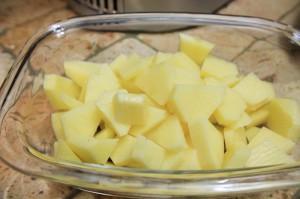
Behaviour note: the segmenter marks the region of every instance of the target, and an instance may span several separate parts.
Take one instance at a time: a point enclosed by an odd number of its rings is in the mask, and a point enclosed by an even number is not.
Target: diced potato
[[[267,107],[269,111],[269,116],[267,122],[267,126],[271,129],[283,136],[287,137],[293,140],[297,140],[300,136],[300,116],[299,107],[296,101],[290,99],[280,98],[274,98]]]
[[[62,125],[65,135],[66,138],[82,136],[86,137],[90,137],[94,135],[99,124],[101,119],[101,115],[99,111],[95,105],[93,104],[85,104],[81,106],[68,111],[63,113],[61,117],[61,121]]]
[[[110,63],[110,66],[115,73],[117,72],[115,71],[117,71],[126,64],[127,60],[128,59],[126,55],[122,54],[120,55]]]
[[[57,113],[52,113],[51,116],[51,122],[54,133],[57,140],[64,140],[65,138],[64,132],[61,122],[61,117],[63,113],[61,112],[55,112]]]
[[[148,115],[144,124],[142,125],[138,125],[132,126],[132,127],[129,132],[129,134],[135,136],[142,135],[149,131],[163,121],[168,115],[166,111],[165,110],[153,107],[148,107]]]
[[[126,61],[121,65],[117,68],[115,68],[115,71],[121,79],[128,80],[133,79],[142,72],[145,68],[146,67],[150,66],[153,60],[153,57],[142,58],[136,54],[132,54],[128,56]]]
[[[189,130],[192,140],[193,146],[197,151],[200,164],[203,169],[219,169],[222,167],[224,154],[224,139],[222,133],[217,130],[208,120],[208,119],[200,117],[196,120],[190,123],[189,124]]]
[[[89,102],[93,102],[97,100],[100,95],[105,91],[114,90],[115,90],[121,87],[117,78],[109,66],[105,65],[104,65],[100,67],[102,68],[101,69],[98,74],[93,74],[88,78],[85,90],[85,96],[84,101],[85,103]]]
[[[43,86],[45,92],[51,104],[55,109],[59,110],[68,109],[67,105],[62,101],[61,97],[62,93],[63,95],[67,95],[76,99],[78,97],[80,92],[80,88],[71,80],[57,75],[52,74],[50,75],[45,75]]]
[[[110,156],[112,152],[117,145],[118,141],[118,139],[108,139],[110,138],[104,139],[96,139],[92,137],[86,138],[75,137],[67,138],[67,142],[70,147],[78,156],[81,160],[85,162],[92,163],[105,164]]]
[[[118,143],[118,144],[112,153],[110,157],[113,162],[116,166],[127,166],[130,161],[133,148],[136,142],[136,138],[129,135],[125,135],[127,136],[122,137]]]
[[[207,77],[202,80],[204,80],[204,84],[208,85],[217,86],[222,86],[226,87],[226,84],[221,81],[216,79],[212,77]]]
[[[173,54],[169,53],[158,52],[155,56],[154,59],[154,63],[157,64],[161,63],[169,59]]]
[[[68,95],[61,93],[59,97],[59,98],[66,108],[68,110],[78,107],[84,104],[81,103],[81,102],[74,98]]]
[[[225,129],[224,132],[224,137],[226,149],[226,151],[238,151],[240,147],[241,148],[247,145],[246,137],[245,137],[243,133],[240,133],[236,130],[229,129]]]
[[[146,134],[146,137],[156,143],[165,148],[166,150],[171,151],[177,151],[188,147],[185,139],[183,130],[179,121],[177,117],[173,115],[172,115],[168,117],[168,118],[155,128]]]
[[[209,118],[211,115],[217,108],[221,103],[223,99],[224,93],[224,87],[220,86],[198,85],[176,85],[170,97],[169,102],[173,108],[175,112],[180,118],[182,121],[187,122],[195,120],[202,116]]]
[[[175,79],[176,77],[176,72],[172,66],[162,63],[158,65],[154,65],[148,68],[146,68],[144,72],[136,78],[135,83],[137,86],[139,88],[160,105],[165,105],[173,88]]]
[[[274,144],[281,150],[285,152],[290,152],[295,145],[295,143],[289,139],[286,138],[272,131],[267,128],[263,127],[264,128],[261,128],[258,134],[250,141],[249,146],[251,148],[253,148],[262,143],[265,141],[270,141]]]
[[[202,169],[199,162],[198,157],[197,151],[193,149],[188,149],[184,151],[183,159],[182,160],[178,166],[177,169],[180,170],[197,170]]]
[[[125,135],[128,134],[130,127],[130,125],[119,122],[116,118],[114,113],[113,100],[114,97],[117,92],[127,92],[123,90],[118,90],[120,91],[106,91],[102,93],[98,100],[96,104],[101,113],[102,116],[108,126],[114,130],[118,137],[119,136],[120,137]]]
[[[249,115],[251,119],[251,123],[246,126],[248,127],[259,126],[266,123],[269,115],[269,110],[266,108],[263,107],[261,108],[256,111],[249,114]]]
[[[145,101],[145,95],[139,94],[131,94],[123,92],[117,92],[113,100],[113,108],[115,117],[117,121],[123,123],[131,125],[142,125],[146,122],[147,112],[148,108]]]
[[[83,87],[85,86],[88,79],[91,74],[97,74],[99,71],[100,66],[101,68],[101,64],[91,62],[83,61],[65,61],[64,64],[64,68],[66,76],[70,78],[77,84],[81,87]]]
[[[287,164],[296,162],[292,159],[292,157],[288,155],[283,151],[281,150],[280,146],[274,143],[270,140],[264,140],[264,141],[257,145],[251,150],[251,154],[246,164],[246,167],[254,167],[271,165],[282,164]]]
[[[233,123],[229,126],[232,129],[236,129],[245,127],[251,123],[251,121],[252,121],[250,116],[245,112],[243,114],[242,112],[241,118],[237,121]]]
[[[245,167],[248,160],[251,154],[251,150],[250,148],[246,146],[243,146],[238,149],[239,150],[231,151],[226,151],[225,156],[224,154],[224,159],[223,168],[228,169],[237,168],[241,168]]]
[[[204,77],[213,77],[218,79],[222,79],[228,77],[234,77],[238,75],[238,73],[237,66],[233,63],[213,56],[210,56],[206,57],[203,63],[201,71],[201,75]]]
[[[134,80],[127,80],[119,79],[120,83],[122,87],[123,88],[127,90],[128,92],[133,93],[142,93],[141,89],[138,88],[135,83]]]
[[[61,160],[63,160],[72,162],[81,163],[81,161],[77,156],[63,140],[59,140],[54,143],[54,158]]]
[[[131,154],[131,164],[136,165],[143,168],[150,169],[160,169],[163,161],[165,157],[165,153],[166,153],[164,149],[150,140],[142,136],[138,136],[135,144],[133,147]]]
[[[221,78],[220,81],[227,85],[227,86],[231,88],[235,86],[240,80],[242,78],[235,76],[228,76]]]
[[[250,143],[254,137],[259,133],[260,129],[260,128],[254,126],[252,127],[248,128],[250,129],[246,129],[245,134],[247,138],[247,139]]]
[[[259,79],[255,74],[251,73],[252,74],[249,74],[241,80],[238,84],[233,87],[233,89],[241,95],[241,97],[245,100],[249,107],[247,108],[251,111],[252,111],[256,110],[271,100],[275,95],[274,90],[271,84],[267,82],[265,82]]]
[[[238,94],[234,91],[228,88],[227,88],[225,92],[224,100],[214,113],[214,116],[218,123],[225,126],[229,126],[239,120],[243,114],[246,108],[246,104],[239,94]]]
[[[205,58],[212,50],[214,46],[213,44],[204,40],[198,39],[188,35],[184,34],[180,34],[180,51],[183,52],[196,62],[196,63],[201,64]]]
[[[95,138],[97,139],[110,138],[114,138],[116,136],[114,131],[111,129],[106,127],[106,128],[97,133],[96,132]]]

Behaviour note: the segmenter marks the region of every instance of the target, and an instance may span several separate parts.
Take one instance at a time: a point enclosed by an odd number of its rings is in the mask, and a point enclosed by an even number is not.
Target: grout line
[[[300,2],[298,3],[293,7],[290,9],[285,13],[276,20],[279,21],[280,21],[289,14],[294,11],[300,6]]]
[[[237,60],[236,59],[240,57],[242,55],[248,50],[258,41],[259,41],[261,40],[257,39],[253,41],[245,48],[243,50],[230,60],[231,61],[233,62]]]

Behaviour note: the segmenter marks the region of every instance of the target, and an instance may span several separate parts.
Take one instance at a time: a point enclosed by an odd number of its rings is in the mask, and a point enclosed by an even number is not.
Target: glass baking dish
[[[139,197],[201,196],[226,195],[282,188],[300,185],[300,163],[262,167],[225,170],[171,171],[145,170],[115,167],[107,165],[78,164],[54,160],[51,156],[53,143],[55,139],[50,122],[50,115],[53,111],[48,103],[42,88],[43,76],[49,73],[63,74],[63,61],[69,59],[88,60],[100,62],[109,62],[121,53],[128,53],[135,52],[141,55],[147,55],[152,54],[156,51],[173,52],[177,50],[178,42],[178,33],[182,32],[203,38],[216,44],[213,54],[236,63],[242,73],[255,72],[260,78],[273,82],[277,93],[281,96],[291,97],[300,102],[300,32],[290,26],[272,21],[257,18],[199,14],[161,13],[143,13],[91,16],[74,18],[54,24],[37,32],[27,43],[18,57],[0,91],[1,120],[0,151],[1,159],[11,167],[25,174],[43,178],[83,189],[105,194]],[[299,159],[297,154],[298,150],[294,150],[294,156]]]

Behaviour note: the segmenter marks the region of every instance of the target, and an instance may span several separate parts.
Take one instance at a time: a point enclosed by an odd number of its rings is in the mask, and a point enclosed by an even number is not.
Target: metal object
[[[231,0],[70,0],[70,5],[74,10],[80,14],[84,15],[97,14],[104,14],[125,13],[148,12],[178,12],[201,13],[213,13]]]

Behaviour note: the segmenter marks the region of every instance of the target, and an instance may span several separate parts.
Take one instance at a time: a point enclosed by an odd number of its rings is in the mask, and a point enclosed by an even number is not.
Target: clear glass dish
[[[201,196],[226,195],[282,188],[300,185],[300,163],[289,165],[280,165],[256,168],[238,169],[210,171],[206,170],[196,171],[166,171],[144,170],[87,164],[75,164],[66,162],[56,161],[48,155],[52,153],[52,145],[55,140],[50,123],[50,115],[53,111],[50,106],[41,87],[44,75],[50,73],[63,74],[63,61],[69,59],[90,60],[104,62],[109,62],[119,54],[133,52],[143,55],[151,54],[158,50],[167,52],[176,50],[178,42],[178,33],[182,32],[201,37],[216,44],[214,54],[238,64],[242,73],[254,72],[262,78],[273,82],[279,95],[283,96],[292,97],[300,102],[300,32],[289,26],[275,22],[258,18],[195,14],[153,13],[147,14],[131,14],[92,16],[71,19],[54,24],[37,32],[27,43],[17,59],[0,91],[1,121],[0,148],[0,156],[3,161],[13,168],[25,174],[43,178],[53,181],[100,193],[127,196],[163,197],[176,196]],[[295,157],[299,150],[294,150]]]

